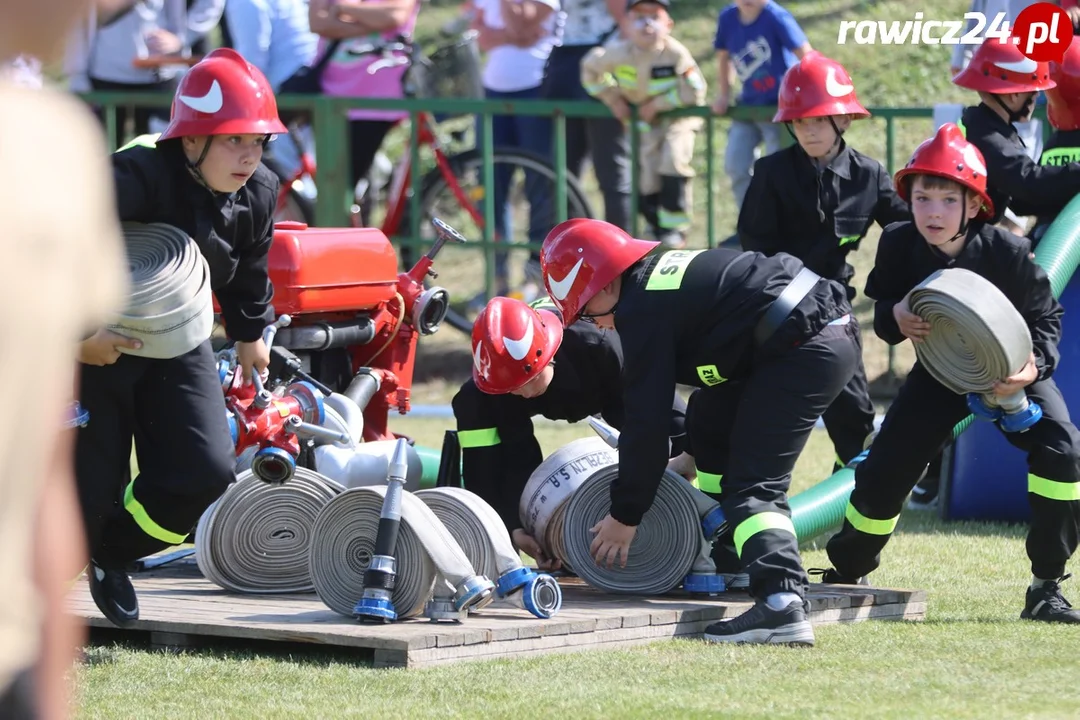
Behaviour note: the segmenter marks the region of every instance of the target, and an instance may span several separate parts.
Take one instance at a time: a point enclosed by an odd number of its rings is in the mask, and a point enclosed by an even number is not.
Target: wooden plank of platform
[[[349,648],[370,656],[376,667],[419,667],[473,659],[519,657],[596,648],[626,647],[663,639],[699,636],[710,622],[739,614],[751,606],[751,599],[744,593],[727,593],[711,598],[696,598],[680,592],[661,597],[634,597],[602,593],[573,578],[559,580],[563,590],[563,608],[556,617],[543,621],[516,607],[495,603],[471,615],[462,623],[436,623],[420,618],[383,625],[362,624],[333,612],[314,594],[233,595],[204,579],[193,561],[188,560],[131,576],[140,600],[140,619],[130,630],[150,633],[152,643],[169,646],[198,646],[203,639],[221,638],[313,644]],[[809,597],[814,625],[880,620],[923,620],[926,612],[925,591],[814,584]],[[95,627],[113,628],[94,605],[85,582],[79,582],[71,600],[72,609]]]

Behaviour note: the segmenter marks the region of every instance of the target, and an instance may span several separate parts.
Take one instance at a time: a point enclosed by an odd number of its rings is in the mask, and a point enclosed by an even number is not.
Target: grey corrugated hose
[[[141,340],[141,349],[122,348],[121,352],[148,358],[169,359],[188,353],[210,338],[214,319],[209,267],[198,246],[186,233],[170,225],[159,223],[147,224],[125,223],[123,227],[132,288],[127,309],[106,327],[117,334]]]
[[[1007,398],[998,398],[993,392],[994,383],[1021,371],[1032,353],[1032,339],[1026,322],[1002,291],[986,278],[965,269],[949,268],[934,273],[912,290],[909,300],[910,311],[932,325],[930,333],[922,342],[913,343],[919,361],[936,380],[957,394],[978,394],[989,407],[999,406],[1007,412],[1016,413],[1027,406],[1026,394],[1022,391]]]

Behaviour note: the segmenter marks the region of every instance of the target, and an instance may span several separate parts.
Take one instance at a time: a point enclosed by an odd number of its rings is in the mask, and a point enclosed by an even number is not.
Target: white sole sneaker
[[[816,643],[812,626],[809,621],[802,621],[773,628],[755,628],[731,635],[713,635],[706,633],[702,636],[706,641],[716,643],[741,644],[783,644],[812,646]]]

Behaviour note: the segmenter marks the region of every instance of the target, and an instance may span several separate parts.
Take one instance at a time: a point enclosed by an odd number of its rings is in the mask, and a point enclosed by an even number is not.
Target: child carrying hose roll
[[[890,226],[883,234],[865,292],[875,301],[875,331],[886,343],[921,342],[931,330],[929,323],[912,313],[908,301],[911,290],[942,268],[961,268],[980,274],[999,288],[1028,323],[1034,351],[1021,371],[996,383],[993,392],[1004,398],[1022,391],[1042,408],[1043,416],[1024,432],[1006,433],[1008,441],[1028,454],[1028,495],[1033,514],[1026,545],[1033,575],[1020,618],[1049,622],[1080,623],[1080,611],[1073,609],[1060,591],[1067,561],[1076,551],[1080,529],[1080,437],[1053,377],[1058,368],[1062,309],[1053,296],[1048,275],[1033,261],[1029,241],[989,224],[996,210],[987,189],[987,168],[977,147],[964,139],[956,124],[943,124],[934,137],[919,146],[907,166],[895,175],[900,195],[912,204],[914,220]],[[856,583],[879,566],[881,553],[895,529],[904,500],[930,458],[970,411],[965,396],[947,389],[917,361],[891,406],[865,460],[855,468],[855,482],[841,530],[828,541],[827,551],[834,568],[823,571],[824,582]]]
[[[122,352],[137,343],[102,329],[81,344],[80,402],[94,420],[77,432],[76,472],[91,558],[88,575],[92,597],[103,614],[117,626],[128,626],[140,616],[137,598],[124,568],[131,561],[184,542],[202,513],[234,479],[235,456],[226,419],[224,398],[209,338],[189,352],[171,359],[152,359]],[[124,221],[171,224],[194,239],[209,265],[210,280],[246,378],[267,368],[270,356],[261,334],[273,315],[267,256],[273,237],[273,216],[279,188],[279,179],[260,162],[265,145],[274,134],[285,132],[267,78],[232,49],[214,50],[184,76],[173,100],[171,122],[153,148],[138,145],[112,155],[119,218]],[[141,473],[128,483],[129,461],[133,436]]]

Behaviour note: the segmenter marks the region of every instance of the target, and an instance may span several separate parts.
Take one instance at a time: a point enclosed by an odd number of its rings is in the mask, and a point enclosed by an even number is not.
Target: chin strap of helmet
[[[1034,105],[1037,94],[1033,94],[1025,101],[1020,110],[1013,111],[1002,99],[1001,95],[995,94],[993,96],[998,105],[1008,114],[1008,120],[1010,124],[1019,122],[1031,113]],[[1022,138],[1019,138],[1022,146],[1026,147]]]
[[[213,188],[208,183],[200,169],[201,164],[205,161],[206,156],[207,156],[213,140],[213,135],[207,137],[199,156],[195,162],[188,160],[185,152],[185,159],[188,169],[199,183],[208,189],[214,192]]]

